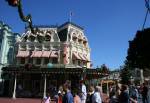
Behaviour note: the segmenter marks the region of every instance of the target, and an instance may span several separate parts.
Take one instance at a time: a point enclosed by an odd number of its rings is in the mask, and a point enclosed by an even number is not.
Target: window
[[[36,59],[36,64],[39,65],[41,64],[41,59],[39,58]]]
[[[51,37],[47,35],[45,37],[45,41],[50,41],[51,39]]]
[[[33,61],[33,58],[29,58],[28,64],[29,63],[31,63],[32,65]]]
[[[25,58],[21,58],[20,63],[21,64],[25,64]]]
[[[75,64],[75,60],[73,60],[72,63]]]
[[[78,65],[81,66],[81,61],[78,61]]]
[[[49,62],[49,58],[45,58],[44,60],[44,64],[48,64]]]
[[[57,64],[58,62],[58,58],[52,58],[52,64]]]
[[[35,37],[34,36],[30,36],[30,40],[32,43],[35,39]]]

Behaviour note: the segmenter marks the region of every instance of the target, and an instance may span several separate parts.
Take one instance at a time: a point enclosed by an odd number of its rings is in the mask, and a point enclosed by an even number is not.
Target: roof
[[[33,25],[33,28],[57,28],[59,26],[55,25]]]
[[[70,24],[82,30],[84,30],[83,27],[80,26],[72,22],[65,22],[65,23],[59,26],[58,28],[60,28],[66,25]]]

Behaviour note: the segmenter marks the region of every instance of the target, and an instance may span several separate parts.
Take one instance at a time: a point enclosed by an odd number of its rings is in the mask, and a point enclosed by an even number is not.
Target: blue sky
[[[125,63],[124,62],[124,61],[127,54],[128,45],[128,41],[133,39],[137,30],[141,30],[145,15],[146,11],[145,7],[144,0],[22,0],[23,8],[25,14],[31,13],[32,14],[33,24],[38,25],[42,24],[43,25],[53,25],[57,24],[59,25],[69,20],[69,12],[72,11],[73,13],[72,21],[77,24],[85,28],[85,35],[87,36],[91,50],[91,57],[94,67],[99,66],[102,64],[106,64],[108,67],[113,69],[118,68]],[[0,0],[0,20],[8,24],[12,27],[13,32],[17,32],[22,33],[24,32],[25,23],[23,23],[20,19],[18,15],[17,8],[10,7],[5,0]],[[148,17],[146,25],[146,27],[150,26],[150,17]]]

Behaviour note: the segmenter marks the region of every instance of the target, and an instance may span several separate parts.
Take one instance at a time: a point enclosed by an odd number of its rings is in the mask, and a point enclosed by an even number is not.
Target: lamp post
[[[18,12],[20,17],[23,22],[27,22],[29,26],[29,28],[30,28],[32,33],[35,34],[35,30],[33,28],[32,22],[32,18],[30,14],[29,13],[26,17],[24,14],[22,8],[21,0],[6,0],[10,6],[15,7],[19,8],[18,9]]]

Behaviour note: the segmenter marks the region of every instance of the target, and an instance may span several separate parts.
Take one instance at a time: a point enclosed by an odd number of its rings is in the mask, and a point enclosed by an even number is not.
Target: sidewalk
[[[18,98],[14,99],[10,98],[0,98],[0,103],[42,103],[41,99],[29,98]],[[50,103],[54,103],[56,102],[52,102]]]

